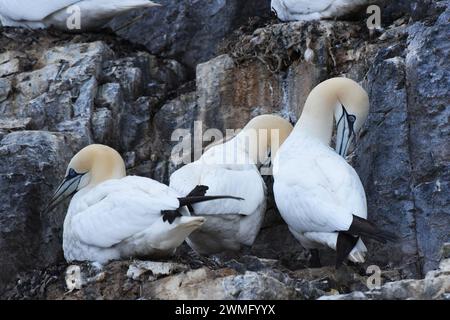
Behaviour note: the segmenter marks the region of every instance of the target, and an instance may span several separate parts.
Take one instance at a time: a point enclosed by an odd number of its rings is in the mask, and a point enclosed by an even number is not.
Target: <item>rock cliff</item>
[[[448,23],[450,16],[450,1],[401,1],[383,8],[383,28],[372,32],[367,29],[364,14],[352,17],[351,21],[334,21],[279,23],[267,14],[269,1],[205,1],[166,1],[159,11],[131,14],[134,24],[124,25],[130,16],[117,19],[111,23],[112,30],[94,34],[72,35],[52,31],[33,31],[5,28],[0,31],[0,188],[0,293],[9,298],[63,298],[65,265],[62,261],[61,232],[66,207],[62,206],[50,216],[41,213],[72,155],[82,147],[93,142],[107,144],[117,149],[125,159],[129,173],[152,177],[165,182],[178,165],[170,161],[172,149],[178,142],[170,139],[174,129],[184,128],[194,132],[195,121],[201,121],[201,129],[216,128],[220,130],[241,128],[251,117],[264,113],[277,113],[294,122],[298,119],[309,91],[318,83],[332,76],[345,75],[363,84],[370,96],[371,110],[352,160],[364,184],[368,200],[369,218],[385,229],[398,234],[401,240],[387,246],[369,242],[369,261],[363,267],[349,267],[337,273],[329,268],[315,270],[306,268],[307,254],[291,236],[270,198],[265,224],[254,246],[238,257],[220,256],[215,259],[199,258],[185,246],[173,261],[185,265],[184,270],[139,280],[129,279],[126,274],[131,262],[115,262],[105,268],[106,281],[88,283],[86,289],[67,296],[74,298],[204,298],[214,293],[214,298],[277,298],[282,299],[315,298],[332,293],[350,294],[338,298],[375,298],[365,286],[365,267],[374,264],[380,266],[385,281],[424,277],[429,271],[442,268],[433,274],[436,292],[449,291],[447,263],[441,257],[441,246],[450,240],[449,169],[450,164],[449,139],[450,93]],[[403,293],[396,297],[385,293],[383,297],[424,298],[418,292],[429,285],[430,273],[422,282],[401,282]],[[332,252],[324,251],[324,262],[332,262]],[[176,293],[169,289],[181,282],[185,286]],[[135,281],[144,281],[143,294]],[[82,264],[85,276],[93,270]]]

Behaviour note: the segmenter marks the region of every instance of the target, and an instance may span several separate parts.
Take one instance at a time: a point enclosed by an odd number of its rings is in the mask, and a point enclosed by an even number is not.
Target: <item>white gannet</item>
[[[203,186],[194,186],[194,191],[186,197],[182,197],[170,187],[148,178],[133,176],[126,176],[124,161],[114,149],[103,145],[91,145],[84,148],[73,157],[68,166],[65,178],[57,189],[46,210],[47,213],[65,199],[73,195],[64,221],[63,240],[63,250],[66,261],[87,261],[105,263],[111,260],[140,256],[159,257],[170,255],[185,239],[193,231],[202,225],[206,220],[202,217],[191,217],[185,206],[201,201],[208,201],[224,197],[204,197],[195,195],[197,189]]]
[[[281,21],[306,21],[324,19],[329,19],[343,16],[353,11],[357,8],[363,5],[369,4],[370,0],[317,0],[313,1],[309,0],[272,0],[271,2],[272,10]]]
[[[205,223],[188,237],[187,242],[196,252],[206,255],[218,253],[227,250],[235,251],[240,249],[242,245],[248,246],[252,245],[260,229],[263,220],[266,207],[266,187],[258,168],[259,164],[267,160],[269,151],[273,156],[292,130],[292,125],[286,120],[276,115],[264,115],[253,118],[243,130],[232,139],[222,144],[217,144],[208,149],[200,159],[181,168],[172,174],[170,178],[170,187],[185,195],[197,185],[207,185],[210,189],[203,191],[208,194],[224,193],[246,199],[240,202],[236,201],[223,200],[207,203],[193,205],[193,214],[197,216],[203,216],[207,218]]]
[[[52,27],[63,30],[83,31],[96,29],[103,26],[116,16],[134,9],[156,6],[160,5],[148,0],[60,0],[56,1],[46,0],[0,0],[0,21],[3,26],[16,27],[24,27],[34,29],[40,29]],[[75,24],[79,21],[79,26]]]
[[[352,80],[344,78],[334,78],[320,84],[312,90],[306,102],[301,116],[292,133],[281,147],[274,161],[274,196],[281,214],[295,238],[306,248],[312,250],[314,265],[319,263],[316,249],[326,246],[337,251],[336,268],[348,257],[352,262],[364,263],[367,250],[360,237],[369,237],[383,242],[396,238],[392,234],[379,230],[371,223],[367,221],[367,206],[364,188],[356,172],[344,159],[352,139],[368,117],[369,101],[366,91]],[[336,151],[329,147],[333,129],[333,115],[336,120],[337,128]]]

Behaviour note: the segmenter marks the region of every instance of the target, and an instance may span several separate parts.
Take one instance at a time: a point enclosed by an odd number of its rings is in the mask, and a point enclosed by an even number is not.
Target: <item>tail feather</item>
[[[175,228],[184,228],[184,229],[188,228],[195,229],[203,225],[206,220],[206,218],[202,217],[192,217],[184,216],[180,218],[180,224]]]
[[[353,220],[349,230],[344,233],[364,237],[371,238],[380,242],[385,243],[389,241],[393,242],[398,240],[398,236],[392,233],[378,229],[375,225],[367,220],[354,215],[353,216]]]
[[[205,196],[207,191],[209,188],[208,186],[200,185],[196,186],[186,197],[201,196]]]
[[[351,252],[357,243],[359,239],[359,237],[355,237],[347,233],[341,232],[339,232],[338,235],[336,247],[337,256],[336,257],[336,262],[335,266],[336,270],[340,268],[345,260]]]
[[[186,197],[178,198],[180,204],[180,208],[182,207],[191,205],[197,203],[209,201],[224,199],[230,199],[239,200],[241,201],[245,199],[237,197],[229,196],[193,196],[191,197]]]
[[[169,224],[172,224],[175,220],[176,218],[181,217],[182,217],[182,214],[177,210],[164,210],[160,212],[163,218],[163,222],[169,222]]]
[[[173,251],[182,244],[189,235],[196,230],[202,226],[206,219],[202,217],[181,216],[177,219],[175,223],[168,223],[161,220],[158,221],[159,225],[152,229],[151,235],[148,236],[151,240],[151,244],[154,248],[165,251]]]

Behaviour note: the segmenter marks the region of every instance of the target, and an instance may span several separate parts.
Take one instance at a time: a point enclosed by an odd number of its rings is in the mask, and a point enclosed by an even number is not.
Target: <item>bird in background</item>
[[[192,191],[187,195],[182,196],[170,187],[151,179],[137,176],[126,176],[124,161],[116,150],[106,146],[94,144],[86,147],[77,153],[69,163],[65,177],[50,201],[46,210],[46,214],[67,198],[73,195],[64,221],[63,238],[63,250],[66,261],[88,261],[103,264],[111,260],[124,259],[132,257],[140,257],[159,258],[171,255],[178,246],[182,244],[186,237],[205,222],[205,217],[191,216],[186,206],[200,202],[228,198],[238,202],[239,198],[224,196],[201,196],[197,190],[203,190],[204,186],[194,186]]]
[[[337,251],[336,265],[338,269],[347,258],[356,263],[364,263],[367,249],[360,237],[370,238],[384,243],[389,240],[394,241],[396,236],[388,232],[380,230],[371,222],[367,221],[367,208],[365,192],[359,177],[354,169],[344,159],[352,142],[368,116],[369,108],[369,100],[366,91],[352,80],[344,78],[333,78],[322,83],[313,89],[307,99],[301,116],[290,135],[277,153],[274,162],[274,196],[281,215],[288,225],[291,232],[301,245],[311,251],[312,257],[311,262],[312,266],[319,266],[320,262],[317,249],[325,246]],[[336,146],[334,151],[330,146],[334,117],[337,128]]]
[[[102,27],[115,17],[135,9],[142,9],[161,5],[148,0],[57,0],[0,0],[0,22],[5,27],[23,27],[33,29],[43,29],[53,27],[60,30],[80,32],[98,29]]]
[[[281,21],[306,21],[324,19],[331,19],[343,16],[350,13],[361,6],[370,4],[370,0],[317,0],[313,1],[309,0],[271,0],[271,6],[272,10]]]
[[[200,159],[181,168],[172,174],[170,178],[170,186],[181,194],[185,195],[197,185],[207,185],[210,189],[204,189],[205,194],[227,194],[246,199],[242,201],[223,200],[206,203],[200,203],[192,205],[193,215],[206,218],[206,222],[187,238],[187,243],[197,252],[204,255],[216,254],[225,251],[237,251],[243,246],[251,246],[254,242],[262,223],[266,209],[266,187],[258,167],[267,160],[270,152],[273,158],[278,148],[285,140],[291,132],[293,127],[287,120],[275,115],[261,115],[251,120],[240,133],[230,140],[223,143],[216,144],[207,150]]]

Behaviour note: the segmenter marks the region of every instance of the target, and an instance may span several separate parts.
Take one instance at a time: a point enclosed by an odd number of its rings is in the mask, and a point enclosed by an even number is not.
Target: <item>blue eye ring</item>
[[[72,179],[79,175],[74,169],[70,168],[66,178],[68,179]]]
[[[348,115],[347,117],[348,121],[352,123],[356,122],[356,116],[352,115]]]

